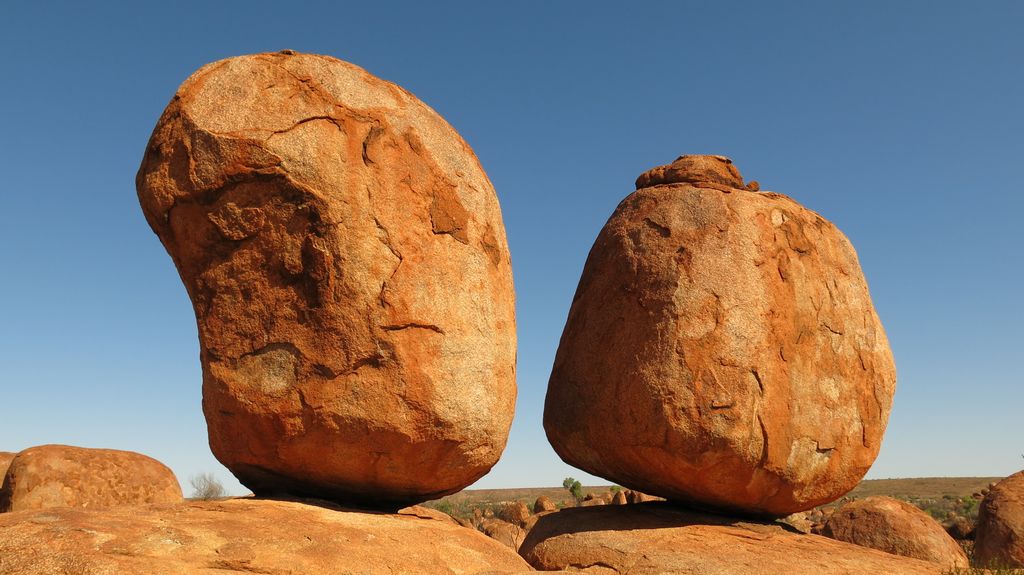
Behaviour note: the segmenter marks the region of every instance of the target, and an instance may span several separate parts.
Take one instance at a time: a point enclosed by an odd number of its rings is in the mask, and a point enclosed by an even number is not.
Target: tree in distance
[[[567,489],[575,500],[576,505],[578,505],[583,501],[584,495],[582,486],[580,482],[571,477],[567,477],[563,482],[563,487]]]

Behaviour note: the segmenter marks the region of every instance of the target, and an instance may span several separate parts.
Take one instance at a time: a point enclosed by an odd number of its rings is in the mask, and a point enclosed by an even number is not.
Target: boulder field
[[[20,452],[11,460],[0,490],[0,512],[10,512],[58,507],[100,507],[180,502],[182,498],[181,486],[172,471],[157,460],[135,452],[106,449],[94,449],[61,445],[44,445],[26,449]]]
[[[212,452],[243,484],[258,494],[295,494],[369,506],[394,508],[455,492],[479,479],[497,462],[506,442],[516,399],[514,298],[509,251],[496,193],[471,149],[448,123],[412,94],[351,64],[329,57],[286,51],[229,58],[203,67],[181,84],[153,132],[135,182],[145,217],[174,261],[193,304],[198,327],[203,378],[203,404]]]
[[[555,358],[545,402],[544,425],[549,440],[564,462],[615,483],[672,500],[734,513],[781,517],[835,500],[857,485],[877,456],[890,411],[896,381],[893,358],[852,245],[833,224],[782,194],[756,191],[756,183],[746,184],[730,160],[721,156],[682,156],[671,164],[648,171],[637,180],[637,190],[623,200],[598,235],[584,267]]]

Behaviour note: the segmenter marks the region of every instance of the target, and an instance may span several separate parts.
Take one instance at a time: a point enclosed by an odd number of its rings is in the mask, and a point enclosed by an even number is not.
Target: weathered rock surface
[[[2,485],[3,479],[10,464],[13,459],[16,455],[16,453],[10,452],[0,452],[0,483]]]
[[[99,507],[181,502],[182,498],[181,488],[172,471],[157,460],[135,452],[106,449],[94,449],[60,445],[44,445],[20,451],[11,461],[0,492],[0,512],[30,510],[58,507]]]
[[[955,540],[973,540],[975,535],[975,523],[967,518],[957,516],[942,523],[943,527],[950,536]]]
[[[832,501],[854,487],[874,462],[887,421],[895,386],[895,365],[852,245],[834,225],[784,195],[748,191],[732,162],[718,156],[686,156],[639,179],[640,188],[622,201],[600,233],[588,257],[557,352],[546,397],[544,424],[549,440],[565,462],[613,482],[654,495],[733,512],[783,516]]]
[[[530,567],[514,552],[478,532],[443,521],[409,515],[353,512],[295,502],[245,499],[197,502],[139,508],[113,508],[102,510],[64,509],[6,514],[0,517],[0,575],[51,575],[57,573],[140,575],[244,574],[261,573],[314,575],[420,573],[462,574],[520,572]]]
[[[539,513],[549,511],[553,511],[557,510],[557,507],[551,499],[547,497],[542,495],[537,498],[534,504],[533,509],[533,513]]]
[[[990,488],[979,508],[979,515],[975,535],[974,557],[977,564],[983,566],[1006,567],[1024,567],[1024,470],[1006,478]]]
[[[397,510],[397,515],[403,515],[414,516],[426,519],[432,519],[456,525],[461,525],[457,519],[448,514],[438,510],[418,505],[415,505]]]
[[[563,569],[595,574],[666,575],[760,575],[767,574],[810,575],[898,573],[902,575],[940,574],[944,569],[938,564],[902,557],[817,536],[796,533],[778,524],[745,522],[673,508],[665,503],[568,509],[542,517],[530,532],[519,552],[538,570]]]
[[[834,539],[890,553],[934,562],[951,569],[969,567],[968,560],[963,549],[945,530],[941,525],[925,512],[908,503],[888,497],[875,496],[846,503],[834,512],[824,526],[823,535]]]
[[[642,503],[646,502],[659,500],[658,497],[649,495],[638,491],[628,489],[625,490],[627,501],[630,504]]]
[[[183,83],[157,124],[136,179],[139,199],[147,219],[173,259],[194,305],[200,338],[205,412],[213,454],[257,495],[283,492],[369,505],[393,506],[436,498],[472,483],[493,467],[505,445],[516,399],[514,298],[509,254],[499,206],[492,186],[467,143],[445,121],[413,95],[350,64],[332,58],[287,52],[236,57],[206,65]]]
[[[512,550],[518,550],[526,535],[526,531],[518,525],[496,518],[491,518],[482,520],[479,527],[480,531],[487,536],[499,542]]]
[[[521,527],[531,516],[530,508],[520,501],[513,501],[505,504],[501,509],[500,515],[503,520]]]

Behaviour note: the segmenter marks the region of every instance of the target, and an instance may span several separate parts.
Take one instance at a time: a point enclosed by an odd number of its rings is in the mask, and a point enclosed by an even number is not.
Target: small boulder
[[[751,522],[691,511],[662,503],[650,503],[643,505],[611,506],[569,509],[541,517],[520,548],[521,555],[537,570],[578,569],[603,575],[759,575],[768,574],[807,575],[890,574],[911,575],[940,575],[944,569],[937,564],[890,554],[817,536],[799,534],[773,523]]]
[[[7,471],[0,494],[0,511],[17,511],[59,507],[100,507],[180,502],[182,498],[180,484],[170,469],[155,459],[135,452],[106,449],[95,449],[58,445],[44,445],[23,450],[14,457]]]
[[[975,531],[976,523],[967,518],[958,516],[943,523],[943,527],[952,538],[960,541],[973,540],[975,536]]]
[[[505,521],[522,527],[531,515],[530,510],[525,504],[519,501],[516,501],[507,503],[500,508],[500,518]]]
[[[978,565],[1002,567],[1024,567],[1024,470],[1012,475],[992,486],[979,507],[979,514],[975,537],[974,557]]]
[[[814,521],[810,520],[805,512],[798,512],[790,515],[780,520],[781,522],[786,524],[800,532],[807,534],[812,533],[814,526]]]
[[[557,510],[557,507],[551,499],[542,495],[537,498],[533,507],[533,511],[535,514],[544,512]]]
[[[628,504],[635,504],[659,500],[660,498],[634,490],[628,489],[625,491]]]
[[[611,504],[620,505],[624,505],[628,503],[625,493],[621,489],[614,492],[611,502]]]
[[[834,539],[898,555],[934,562],[950,569],[968,568],[968,560],[963,548],[928,514],[911,504],[888,497],[875,496],[853,501],[840,507],[826,522],[823,535]]]
[[[447,573],[522,572],[530,567],[514,552],[474,530],[465,529],[446,520],[407,514],[351,512],[320,502],[314,505],[296,501],[276,501],[247,498],[127,508],[89,509],[59,509],[13,513],[0,516],[0,575],[51,575],[56,573],[138,575],[189,575],[208,572],[229,575],[302,573],[308,575],[423,573]]]
[[[492,518],[494,519],[486,519],[481,522],[479,528],[481,532],[517,552],[525,537],[526,532],[523,528],[519,526],[500,519]]]
[[[460,524],[458,520],[450,515],[439,510],[419,505],[415,505],[400,509],[397,512],[398,515],[405,515],[418,517],[428,519],[432,519],[453,524]]]

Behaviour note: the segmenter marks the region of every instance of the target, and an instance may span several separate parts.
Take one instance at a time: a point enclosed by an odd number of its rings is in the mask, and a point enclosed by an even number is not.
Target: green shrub
[[[567,489],[578,505],[583,501],[584,495],[582,486],[580,482],[571,477],[567,477],[563,482],[563,487]]]

